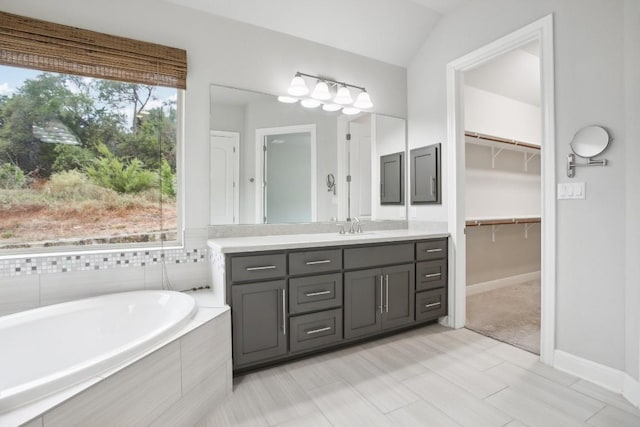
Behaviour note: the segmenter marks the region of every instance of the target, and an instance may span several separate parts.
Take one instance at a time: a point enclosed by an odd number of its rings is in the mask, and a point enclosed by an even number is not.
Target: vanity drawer
[[[419,261],[426,260],[439,259],[446,258],[447,254],[447,239],[438,239],[422,242],[416,243],[416,259]]]
[[[439,259],[441,260],[427,261],[416,263],[416,291],[421,291],[445,287],[447,283],[447,263],[445,259]]]
[[[290,352],[296,352],[316,348],[338,342],[342,340],[342,309],[335,309],[306,315],[294,316],[290,318]]]
[[[438,289],[416,293],[416,307],[415,311],[416,315],[416,322],[433,320],[446,315],[447,313],[447,294],[446,296],[447,288]]]
[[[342,270],[342,249],[329,249],[327,250],[319,250],[289,253],[289,274],[294,275],[311,274]]]
[[[286,274],[286,258],[284,253],[277,253],[273,254],[244,256],[234,256],[231,260],[231,276],[232,282],[239,282],[243,281],[267,279],[279,277],[284,277]]]
[[[354,248],[348,248],[344,249],[344,263],[345,269],[350,269],[371,267],[375,267],[385,265],[405,263],[413,261],[414,257],[413,243],[403,243],[401,244],[385,245]]]
[[[289,280],[289,313],[300,313],[342,306],[342,274],[340,273],[321,275],[308,277],[294,278]]]

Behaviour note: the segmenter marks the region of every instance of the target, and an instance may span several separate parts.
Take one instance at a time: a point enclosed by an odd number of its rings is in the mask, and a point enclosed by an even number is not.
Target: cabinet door
[[[403,152],[382,156],[380,158],[380,204],[403,204],[404,200]]]
[[[232,286],[233,351],[234,366],[240,366],[257,362],[287,353],[286,330],[286,323],[285,280],[274,281]]]
[[[411,204],[440,203],[440,160],[439,156],[440,150],[440,144],[429,146],[411,150],[410,155],[410,166]]]
[[[413,264],[402,265],[384,268],[382,273],[384,280],[384,286],[382,324],[382,329],[397,327],[414,322],[415,275]]]
[[[382,278],[382,269],[369,269],[345,273],[344,278],[344,335],[346,339],[350,338],[367,335],[381,330],[381,316],[382,306],[381,294],[384,284]]]

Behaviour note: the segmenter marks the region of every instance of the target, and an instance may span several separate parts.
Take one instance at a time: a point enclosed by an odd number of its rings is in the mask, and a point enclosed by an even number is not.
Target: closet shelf
[[[538,223],[541,223],[541,217],[524,217],[502,218],[470,219],[466,219],[466,227],[483,226],[491,226],[491,239],[493,243],[495,243],[496,237],[496,233],[501,227],[505,225],[520,224],[524,225],[524,238],[528,240],[528,234],[531,227]]]
[[[523,224],[539,223],[541,222],[541,217],[513,217],[511,218],[500,218],[466,219],[466,226],[469,227],[476,226],[495,225]]]
[[[535,144],[495,136],[487,135],[469,131],[465,131],[466,142],[471,143],[475,143],[479,145],[483,145],[494,146],[498,148],[519,149],[519,151],[536,152],[540,152],[540,146]]]

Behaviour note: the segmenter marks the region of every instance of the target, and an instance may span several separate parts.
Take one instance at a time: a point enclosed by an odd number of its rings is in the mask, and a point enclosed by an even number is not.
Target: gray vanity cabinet
[[[281,280],[237,285],[232,286],[232,295],[233,305],[232,309],[234,364],[239,366],[270,359],[287,353],[286,326],[286,280]]]
[[[337,247],[300,249],[233,254],[225,258],[227,297],[232,311],[233,362],[236,373],[373,337],[387,331],[399,330],[447,315],[447,238],[427,239],[366,244],[345,244]]]
[[[384,330],[414,323],[414,303],[415,287],[414,264],[407,264],[398,266],[363,270],[345,273],[344,319],[345,339],[369,335]]]

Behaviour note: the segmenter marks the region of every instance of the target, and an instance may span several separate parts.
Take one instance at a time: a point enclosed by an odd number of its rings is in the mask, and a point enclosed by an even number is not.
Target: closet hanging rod
[[[478,133],[469,131],[465,131],[465,136],[482,140],[496,142],[529,148],[531,149],[540,150],[540,146],[530,143],[509,139],[488,135]]]
[[[541,223],[541,217],[530,217],[528,218],[508,218],[494,219],[490,219],[466,220],[466,226],[469,227],[475,226],[496,225],[521,224],[528,224]]]

